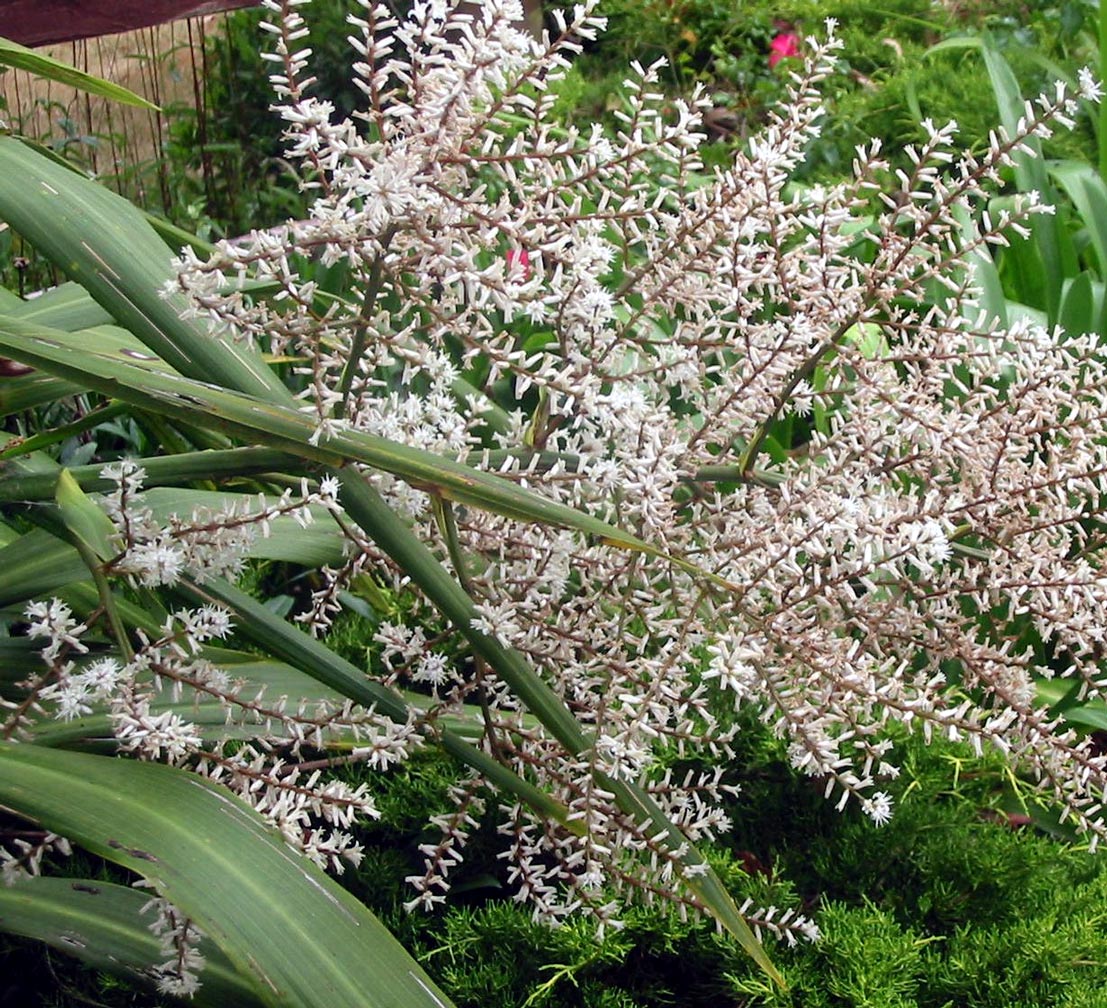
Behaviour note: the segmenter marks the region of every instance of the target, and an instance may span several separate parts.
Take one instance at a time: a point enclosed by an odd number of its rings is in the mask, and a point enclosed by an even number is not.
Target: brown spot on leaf
[[[158,858],[154,855],[139,848],[129,848],[117,840],[110,839],[106,842],[110,848],[123,851],[129,855],[137,859],[153,862],[157,862]]]

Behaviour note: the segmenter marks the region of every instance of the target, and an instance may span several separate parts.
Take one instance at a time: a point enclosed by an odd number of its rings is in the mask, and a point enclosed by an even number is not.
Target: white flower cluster
[[[222,783],[246,800],[279,829],[288,842],[322,867],[341,872],[345,862],[359,863],[362,851],[349,832],[355,818],[378,816],[366,785],[352,787],[324,775],[332,760],[310,765],[301,759],[302,749],[322,749],[339,734],[355,744],[349,756],[338,762],[359,762],[380,770],[401,761],[423,741],[414,723],[398,724],[347,702],[302,701],[293,707],[286,696],[268,700],[255,684],[235,681],[203,654],[206,646],[229,635],[232,627],[228,612],[215,606],[174,612],[164,623],[162,635],[150,640],[139,630],[141,646],[126,660],[112,655],[74,661],[69,654],[84,655],[89,649],[81,638],[88,628],[76,623],[68,606],[55,599],[27,605],[28,637],[47,639],[41,653],[51,671],[27,686],[37,708],[65,721],[105,709],[120,750],[140,758],[186,767]],[[35,871],[44,851],[65,842],[51,836],[37,846],[18,840],[15,851],[0,850],[6,877],[20,870]],[[206,730],[180,711],[190,699],[194,705],[213,704],[221,711],[215,730]],[[225,740],[235,727],[247,728],[260,741],[225,751]]]
[[[287,842],[321,867],[342,874],[346,862],[356,866],[362,859],[364,851],[349,832],[356,818],[375,818],[379,816],[365,783],[352,787],[339,780],[326,777],[320,768],[308,770],[275,758],[271,752],[248,745],[230,755],[220,752],[206,753],[199,767],[205,774],[239,794],[276,825]]]
[[[23,879],[39,875],[43,858],[52,853],[68,857],[72,851],[69,840],[48,831],[33,838],[17,837],[10,841],[12,848],[0,847],[0,880],[5,885],[10,886]]]
[[[755,908],[751,900],[747,900],[740,908],[740,912],[746,917],[759,940],[767,933],[784,940],[790,946],[796,946],[799,937],[812,942],[820,940],[821,936],[818,925],[809,918],[790,909],[781,912],[777,907]]]
[[[273,503],[259,493],[252,508],[249,502],[231,498],[226,507],[216,510],[196,509],[187,520],[171,514],[166,522],[159,521],[140,494],[147,474],[141,467],[127,460],[105,466],[100,475],[117,483],[117,492],[104,498],[105,506],[116,527],[124,549],[111,565],[111,571],[132,576],[144,587],[175,584],[185,572],[200,581],[217,577],[236,578],[241,572],[247,553],[258,536],[267,537],[271,521],[287,515],[305,529],[314,521],[312,505],[332,511],[337,509],[337,482],[325,479],[315,491],[302,481],[298,497],[289,488]]]
[[[600,24],[593,1],[576,6],[551,37],[531,41],[514,27],[517,3],[414,3],[404,19],[370,0],[351,21],[364,109],[353,123],[310,94],[299,2],[268,0],[289,157],[301,161],[315,197],[309,219],[222,244],[208,262],[184,253],[176,285],[213,325],[305,360],[305,401],[323,436],[337,424],[465,460],[549,498],[616,522],[676,560],[667,562],[552,528],[458,508],[457,535],[482,632],[522,654],[595,738],[585,760],[526,719],[483,662],[449,661],[413,628],[380,627],[395,675],[488,702],[487,751],[567,804],[583,834],[502,809],[514,883],[546,919],[583,904],[612,919],[605,883],[695,903],[681,883],[690,870],[615,806],[602,778],[642,781],[692,836],[722,831],[727,774],[668,780],[656,762],[659,749],[726,763],[736,720],[718,701],[759,714],[786,742],[792,764],[880,824],[892,813],[884,783],[897,773],[887,739],[905,727],[1007,751],[1094,841],[1105,834],[1106,759],[1037,703],[1036,677],[1070,675],[1089,697],[1104,695],[1107,574],[1087,517],[1107,492],[1107,350],[1097,338],[1019,323],[1003,329],[979,309],[968,263],[1048,210],[1031,195],[988,217],[989,191],[1033,139],[1072,119],[1076,101],[1100,96],[1090,74],[1031,103],[1013,135],[997,130],[978,157],[956,149],[955,126],[934,127],[898,174],[882,159],[878,143],[859,151],[850,181],[809,190],[788,187],[824,112],[816,84],[830,72],[838,41],[811,39],[786,101],[730,165],[708,172],[698,158],[704,97],[661,98],[657,67],[633,68],[616,132],[555,124],[549,87]],[[446,558],[453,558],[419,489],[373,475],[379,489]],[[305,258],[349,268],[352,295],[321,310],[315,285],[295,270]],[[337,582],[384,558],[372,543],[357,538]],[[445,872],[460,847],[464,814],[427,858]],[[252,302],[242,281],[255,276],[277,283],[281,296]],[[430,874],[415,884],[424,904],[443,891]],[[780,446],[778,422],[790,411],[799,436]],[[1031,623],[1045,652],[1021,643],[1019,621]],[[315,613],[325,625],[332,584]]]
[[[444,902],[449,888],[448,875],[451,869],[463,861],[462,851],[468,839],[469,832],[479,826],[485,805],[479,795],[482,783],[474,774],[462,785],[455,785],[450,792],[456,806],[452,813],[434,818],[431,823],[443,832],[437,844],[421,844],[419,848],[425,859],[426,871],[421,875],[410,875],[405,881],[415,889],[417,896],[403,905],[409,911],[418,908],[429,910]]]
[[[205,965],[205,960],[197,945],[204,936],[193,922],[165,899],[155,896],[145,904],[140,912],[144,915],[152,911],[155,918],[148,928],[159,941],[162,953],[167,959],[154,969],[158,992],[179,997],[192,997],[200,988],[199,974]]]

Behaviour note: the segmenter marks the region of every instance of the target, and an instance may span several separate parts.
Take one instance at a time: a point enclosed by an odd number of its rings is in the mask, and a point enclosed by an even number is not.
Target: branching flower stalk
[[[674,563],[621,553],[572,533],[467,509],[444,531],[426,494],[375,472],[366,476],[458,573],[479,607],[478,629],[528,657],[595,739],[584,761],[538,727],[521,724],[516,698],[476,665],[436,673],[441,680],[480,675],[496,757],[558,795],[585,824],[583,839],[505,807],[514,878],[541,918],[555,919],[605,886],[682,899],[679,865],[618,809],[598,779],[643,781],[690,838],[725,830],[726,773],[709,770],[674,781],[665,766],[673,753],[725,766],[738,720],[717,715],[719,697],[756,712],[785,740],[792,766],[819,780],[841,808],[852,799],[878,825],[893,813],[883,782],[897,776],[893,740],[902,728],[1000,748],[1054,798],[1094,845],[1107,831],[1100,813],[1107,783],[1104,758],[1037,703],[1035,678],[1068,674],[1092,697],[1107,684],[1098,662],[1107,618],[1107,580],[1100,555],[1086,552],[1107,470],[1107,368],[1098,338],[1018,323],[1003,331],[976,306],[970,254],[1005,243],[1044,208],[1032,194],[989,217],[985,201],[1029,140],[1071,123],[1079,99],[1100,98],[1090,74],[1029,104],[1013,135],[997,130],[980,157],[956,149],[956,125],[930,125],[909,172],[892,173],[875,144],[859,150],[852,180],[832,187],[788,189],[824,111],[817,85],[832,71],[837,39],[814,40],[781,108],[731,165],[708,173],[699,159],[704,95],[674,101],[657,92],[657,67],[633,67],[618,131],[555,124],[550,90],[576,49],[602,26],[587,2],[538,42],[517,31],[518,4],[416,3],[406,21],[368,0],[352,22],[365,110],[342,122],[304,79],[310,55],[287,42],[302,33],[299,0],[271,1],[281,71],[274,78],[292,158],[302,161],[318,195],[308,219],[225,244],[206,262],[184,252],[177,287],[220,329],[306,359],[303,408],[316,416],[319,443],[344,426],[486,466],[551,498],[614,521],[676,559]],[[291,265],[297,255],[348,266],[352,295],[320,310],[314,286]],[[465,816],[459,812],[416,883],[420,903],[438,901]],[[398,648],[413,685],[421,679],[423,631],[409,627]],[[277,281],[283,297],[255,304],[234,290],[254,275]],[[345,573],[388,563],[369,543],[357,538]],[[753,913],[764,930],[809,934],[809,921]],[[787,421],[800,432],[765,472],[763,454]],[[1016,644],[1015,622],[1029,619],[1040,642],[1035,649]],[[508,411],[507,428],[485,424],[490,402]],[[315,632],[325,632],[333,606],[314,606]],[[456,394],[462,376],[478,394]]]
[[[396,724],[348,701],[305,701],[289,696],[269,697],[255,685],[235,678],[205,655],[206,646],[227,636],[232,626],[228,613],[216,606],[172,612],[157,636],[136,629],[137,646],[124,653],[92,656],[85,640],[95,620],[78,623],[65,603],[56,599],[27,606],[28,638],[46,640],[39,653],[48,670],[23,684],[27,697],[19,707],[12,704],[3,729],[5,738],[27,734],[34,718],[49,713],[62,721],[87,716],[105,707],[121,752],[186,767],[227,785],[275,824],[290,844],[321,866],[342,872],[344,862],[358,863],[363,853],[349,831],[356,817],[378,815],[365,784],[354,787],[323,776],[321,769],[299,765],[302,750],[323,750],[339,739],[349,752],[348,759],[381,770],[404,758],[420,740],[415,724]],[[201,579],[238,572],[248,546],[279,517],[290,516],[306,527],[313,519],[311,508],[335,509],[335,487],[326,480],[314,491],[303,485],[300,498],[287,492],[274,502],[261,499],[183,518],[172,516],[165,525],[155,519],[142,494],[142,469],[125,461],[105,468],[104,475],[118,484],[101,502],[117,528],[120,553],[104,565],[107,572],[149,586],[174,583],[183,572]],[[207,733],[190,719],[190,711],[205,703],[221,709],[222,730]],[[16,855],[5,852],[6,862],[38,866],[20,846]],[[237,734],[256,741],[227,748]]]
[[[314,522],[312,506],[333,512],[336,508],[334,480],[324,480],[318,491],[311,491],[303,480],[298,498],[289,488],[273,503],[260,494],[252,503],[247,499],[235,501],[222,510],[197,510],[186,520],[174,515],[163,525],[146,505],[141,493],[145,470],[128,460],[104,467],[102,476],[117,483],[118,490],[104,499],[107,511],[116,526],[122,552],[107,566],[107,573],[128,575],[144,586],[174,585],[182,574],[188,572],[202,581],[221,576],[237,578],[249,548],[257,538],[267,537],[271,523],[282,516],[290,516],[304,529]]]
[[[207,643],[223,638],[231,628],[226,612],[215,607],[177,611],[167,620],[162,637],[143,641],[129,662],[105,656],[80,664],[68,660],[54,666],[52,678],[35,689],[35,706],[63,720],[89,715],[100,702],[109,704],[112,730],[123,753],[190,768],[226,785],[273,822],[291,845],[322,866],[341,872],[344,862],[358,863],[362,851],[349,832],[356,816],[378,816],[366,785],[354,787],[324,777],[320,769],[289,764],[288,756],[296,757],[305,749],[322,750],[338,737],[350,748],[350,759],[382,770],[401,760],[420,742],[415,725],[399,725],[352,704],[294,702],[285,696],[268,699],[252,684],[237,682],[200,653]],[[49,636],[44,657],[67,641],[82,646],[67,607],[56,600],[27,607],[31,636]],[[188,706],[214,702],[225,711],[225,728],[245,728],[258,741],[228,750],[222,731],[210,738],[187,717]]]

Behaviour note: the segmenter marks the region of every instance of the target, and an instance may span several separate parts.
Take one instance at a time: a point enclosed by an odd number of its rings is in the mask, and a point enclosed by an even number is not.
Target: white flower
[[[1084,100],[1095,103],[1101,102],[1103,96],[1102,84],[1096,79],[1093,71],[1088,67],[1083,67],[1078,72],[1078,82],[1080,95]]]
[[[450,663],[446,656],[436,652],[427,652],[419,658],[416,669],[412,676],[413,681],[426,683],[435,687],[440,687],[454,677]]]
[[[707,647],[707,651],[712,657],[703,673],[703,678],[709,680],[717,680],[720,689],[732,691],[739,700],[756,692],[759,684],[759,678],[756,668],[748,661],[756,656],[756,651],[744,647],[740,642],[724,638]]]
[[[882,826],[891,820],[893,809],[893,800],[886,792],[875,792],[872,797],[861,800],[861,807],[864,814],[870,818],[875,825]]]
[[[150,713],[148,700],[141,698],[118,698],[112,716],[114,731],[122,749],[150,760],[163,760],[171,764],[179,764],[202,747],[202,739],[196,727],[171,710],[154,715]]]
[[[87,626],[79,623],[73,618],[69,606],[56,598],[46,602],[32,602],[23,610],[30,624],[26,635],[31,638],[48,638],[47,646],[40,651],[45,662],[52,662],[66,649],[81,653],[87,652],[88,648],[80,641],[80,635],[87,630]]]

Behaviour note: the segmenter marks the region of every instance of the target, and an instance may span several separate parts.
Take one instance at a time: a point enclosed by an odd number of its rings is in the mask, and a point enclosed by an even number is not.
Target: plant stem
[[[381,289],[383,277],[383,260],[389,245],[397,229],[394,225],[387,227],[380,240],[380,250],[373,259],[367,287],[358,317],[358,324],[354,332],[349,354],[340,379],[339,389],[342,394],[342,400],[336,411],[336,418],[341,419],[346,416],[349,406],[349,401],[354,379],[357,373],[359,362],[366,348],[369,332],[369,321]]]

